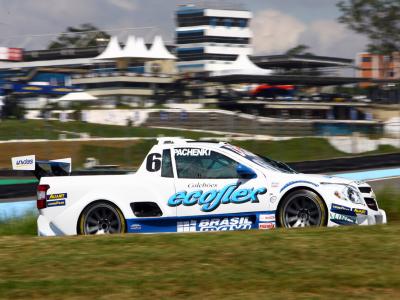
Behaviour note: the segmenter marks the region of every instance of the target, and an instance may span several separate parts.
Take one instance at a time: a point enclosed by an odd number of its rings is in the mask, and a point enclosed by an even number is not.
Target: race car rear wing
[[[40,179],[41,177],[58,176],[68,176],[71,172],[72,166],[72,162],[71,158],[58,159],[45,161],[43,160],[36,160],[35,155],[27,155],[29,156],[12,157],[12,164],[13,170],[27,171],[32,171],[36,178]]]

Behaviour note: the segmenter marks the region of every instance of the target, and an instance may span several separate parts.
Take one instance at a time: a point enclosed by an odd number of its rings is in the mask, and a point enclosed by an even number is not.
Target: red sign
[[[275,223],[271,223],[273,222],[269,223],[259,223],[259,229],[264,230],[271,229],[275,228]]]
[[[0,47],[0,60],[13,61],[22,61],[22,52],[23,52],[21,48],[14,48]]]

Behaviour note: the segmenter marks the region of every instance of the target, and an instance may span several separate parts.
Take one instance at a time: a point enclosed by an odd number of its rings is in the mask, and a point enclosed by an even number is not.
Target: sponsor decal
[[[259,225],[259,229],[262,230],[266,230],[275,228],[275,222],[270,222],[266,223],[260,223]]]
[[[48,207],[65,206],[66,203],[67,193],[56,193],[58,194],[53,194],[47,195],[47,202],[46,206]]]
[[[271,196],[270,198],[270,202],[273,203],[277,200],[277,197],[275,196]]]
[[[330,215],[330,220],[335,223],[341,225],[352,225],[357,224],[357,217],[353,216],[345,215],[331,212]]]
[[[63,199],[67,198],[67,193],[60,193],[56,194],[53,194],[47,195],[47,199],[50,200]]]
[[[259,222],[268,222],[275,221],[275,214],[260,214],[259,217]]]
[[[174,149],[175,156],[210,156],[211,154],[211,150],[207,149],[189,148],[178,148]]]
[[[334,204],[332,204],[331,208],[331,212],[334,213],[342,215],[351,216],[356,216],[356,213],[350,208],[346,206]]]
[[[334,204],[334,202],[331,207],[331,212],[348,216],[364,215],[368,215],[368,211],[365,209],[351,208],[346,206]]]
[[[20,170],[34,170],[35,168],[35,155],[29,155],[27,156],[13,157],[12,159],[12,163],[13,169]]]
[[[334,210],[341,211],[351,211],[351,208],[347,207],[342,205],[332,204],[331,209],[333,212]]]
[[[17,166],[24,166],[33,164],[33,159],[25,159],[23,160],[17,160],[16,163]]]
[[[177,232],[195,232],[197,231],[196,224],[197,224],[196,220],[188,220],[190,221],[185,221],[177,222]]]
[[[280,183],[278,182],[272,182],[271,185],[272,188],[276,188],[279,187]]]
[[[205,183],[189,183],[188,186],[188,188],[217,188],[217,184]]]
[[[142,226],[139,224],[131,224],[129,228],[132,230],[141,230]]]
[[[206,212],[210,212],[215,210],[222,204],[241,204],[249,202],[254,203],[259,203],[258,195],[265,194],[268,190],[264,188],[237,189],[241,184],[230,184],[219,190],[215,189],[206,191],[198,190],[190,192],[184,191],[179,192],[170,197],[167,204],[171,207],[176,207],[181,205],[186,206],[190,206],[197,205],[201,206],[201,211]]]
[[[358,215],[368,215],[368,211],[365,209],[361,209],[355,208],[351,210],[356,213]]]
[[[65,206],[65,199],[60,200],[48,201],[47,200],[47,205],[45,206],[49,207],[64,206]]]
[[[250,219],[250,217],[225,217],[227,218],[222,218],[200,219],[199,221],[195,220],[191,220],[187,221],[177,222],[177,232],[197,232],[197,231],[201,232],[208,231],[221,231],[244,230],[248,230],[252,228],[253,223]]]
[[[309,181],[303,180],[298,180],[296,181],[292,181],[286,184],[281,188],[280,192],[281,192],[287,188],[288,187],[292,185],[300,183],[304,183],[312,185],[316,187],[320,186],[319,185]]]

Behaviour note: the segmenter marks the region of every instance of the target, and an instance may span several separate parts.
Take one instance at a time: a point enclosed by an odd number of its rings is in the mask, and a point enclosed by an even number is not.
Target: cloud
[[[183,0],[72,0],[0,0],[0,46],[23,47],[30,49],[42,49],[68,26],[76,26],[83,23],[91,23],[103,30],[149,26],[155,26],[151,29],[137,29],[128,31],[113,31],[123,42],[128,33],[145,37],[149,42],[154,34],[162,34],[167,41],[173,42],[175,26],[174,21],[175,5]],[[308,4],[298,4],[298,0],[255,0],[249,1],[249,7],[256,11],[251,25],[254,33],[253,43],[257,54],[275,54],[283,53],[289,49],[300,44],[305,44],[311,47],[310,51],[320,55],[340,56],[354,58],[355,54],[364,49],[367,42],[366,38],[354,33],[335,21],[336,15],[326,13],[336,9],[330,0],[301,0]],[[300,9],[304,5],[307,15]],[[294,4],[289,8],[285,2]],[[47,33],[56,33],[53,37]],[[314,9],[309,8],[314,2]],[[274,7],[274,9],[264,9],[267,7]]]
[[[364,50],[367,43],[367,38],[355,33],[333,19],[317,19],[307,23],[278,10],[265,10],[255,14],[251,26],[254,35],[253,42],[256,54],[280,54],[300,44],[304,44],[310,46],[310,51],[317,55],[322,55],[343,57],[354,58],[357,53]]]
[[[135,18],[128,18],[127,15],[132,15],[132,10],[136,10],[136,0],[50,0],[46,1],[28,0],[22,0],[4,1],[0,0],[1,7],[0,14],[0,19],[3,24],[0,24],[0,46],[21,47],[25,47],[31,49],[42,49],[48,44],[49,40],[54,39],[57,35],[52,36],[48,33],[61,33],[69,26],[75,26],[85,23],[91,23],[102,29],[142,26],[136,22]]]
[[[116,6],[121,9],[126,10],[133,11],[137,9],[137,6],[135,1],[133,0],[108,0],[111,4]]]
[[[291,16],[277,10],[265,10],[260,12],[256,13],[251,24],[251,28],[254,36],[253,43],[256,53],[281,53],[289,49],[298,45],[301,35],[307,29],[306,24]]]
[[[307,29],[301,37],[300,41],[305,44],[310,45],[313,51],[320,55],[327,55],[340,56],[354,58],[357,52],[363,51],[368,41],[366,37],[359,35],[348,29],[343,25],[334,20],[317,20],[311,23],[310,23]]]

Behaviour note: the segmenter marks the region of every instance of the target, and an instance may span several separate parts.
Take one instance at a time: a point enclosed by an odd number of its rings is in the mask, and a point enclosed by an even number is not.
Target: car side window
[[[237,167],[239,163],[224,155],[214,151],[197,148],[176,148],[174,151],[178,177],[180,178],[201,179],[221,179],[238,178],[237,171]]]
[[[163,149],[162,159],[161,176],[164,177],[171,178],[173,177],[173,173],[171,157],[171,151],[168,149],[164,150]]]

